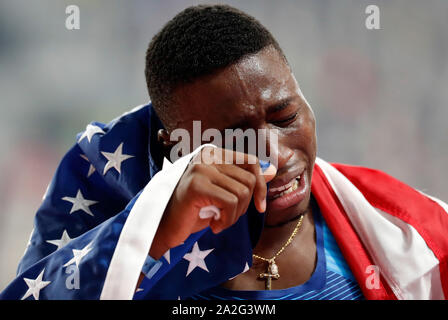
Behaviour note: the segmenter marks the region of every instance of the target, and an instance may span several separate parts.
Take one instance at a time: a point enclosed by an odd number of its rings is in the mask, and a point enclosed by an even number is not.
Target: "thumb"
[[[277,172],[277,168],[274,165],[270,164],[268,168],[262,173],[265,179],[266,183],[272,180],[275,176]]]

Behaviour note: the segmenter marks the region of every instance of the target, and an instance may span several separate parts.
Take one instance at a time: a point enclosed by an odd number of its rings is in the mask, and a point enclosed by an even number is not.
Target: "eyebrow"
[[[291,96],[280,101],[280,102],[270,106],[267,109],[267,113],[272,113],[280,111],[286,108],[291,102],[294,98],[295,97]]]

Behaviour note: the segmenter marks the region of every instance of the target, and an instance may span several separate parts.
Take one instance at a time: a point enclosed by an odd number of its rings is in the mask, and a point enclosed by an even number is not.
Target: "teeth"
[[[291,187],[291,186],[293,182],[292,180],[291,182],[283,186],[276,188],[271,188],[271,191],[274,192],[283,191]]]
[[[289,184],[287,185],[290,185],[287,189],[278,194],[273,197],[276,198],[277,198],[290,193],[294,191],[298,188],[298,185],[300,180],[300,176],[296,178]]]

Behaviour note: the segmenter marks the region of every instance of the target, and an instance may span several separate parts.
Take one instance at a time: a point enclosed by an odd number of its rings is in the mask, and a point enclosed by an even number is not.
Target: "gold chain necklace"
[[[258,277],[261,279],[265,279],[266,283],[265,284],[265,290],[271,290],[271,279],[278,279],[280,276],[277,265],[276,266],[275,260],[285,249],[292,241],[296,235],[302,223],[304,215],[301,216],[297,224],[289,238],[279,251],[271,258],[265,258],[255,254],[253,254],[253,257],[269,263],[267,269],[265,273],[261,273]]]

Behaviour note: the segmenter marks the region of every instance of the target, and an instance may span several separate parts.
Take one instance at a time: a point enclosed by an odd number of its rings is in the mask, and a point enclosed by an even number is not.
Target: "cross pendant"
[[[272,279],[277,279],[281,276],[278,273],[278,269],[275,263],[273,262],[271,262],[268,267],[267,272],[259,274],[259,278],[265,280],[265,290],[271,290]]]

